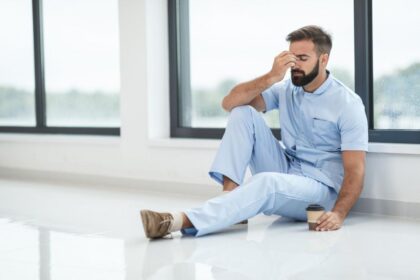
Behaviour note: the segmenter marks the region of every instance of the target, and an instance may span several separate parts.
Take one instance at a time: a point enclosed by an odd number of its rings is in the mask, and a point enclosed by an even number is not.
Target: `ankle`
[[[170,227],[169,226],[169,231],[172,232],[178,231],[182,229],[183,220],[183,216],[181,212],[173,212],[171,213],[170,213],[173,219],[173,221]]]
[[[193,225],[189,219],[186,215],[186,214],[182,212],[181,215],[182,213],[182,225],[181,229],[188,228],[189,228],[193,227]]]
[[[238,188],[238,184],[237,184],[229,178],[225,176],[223,176],[223,189],[224,193],[226,191],[231,191],[235,189],[237,186]]]

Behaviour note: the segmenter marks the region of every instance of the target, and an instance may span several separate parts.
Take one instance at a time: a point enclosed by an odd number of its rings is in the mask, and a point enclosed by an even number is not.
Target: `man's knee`
[[[243,106],[238,106],[232,109],[229,116],[229,121],[241,121],[252,120],[252,113],[253,115],[256,111],[255,108],[249,105],[241,105]]]

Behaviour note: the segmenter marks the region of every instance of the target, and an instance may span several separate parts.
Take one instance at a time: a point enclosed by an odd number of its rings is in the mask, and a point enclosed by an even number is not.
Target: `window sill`
[[[216,150],[220,144],[220,140],[201,139],[183,138],[155,138],[149,140],[149,147],[158,148],[171,148],[194,149],[205,149]],[[369,143],[369,153],[399,154],[420,155],[420,144],[378,143]]]
[[[0,143],[53,143],[76,144],[109,145],[118,145],[121,143],[120,136],[88,135],[70,135],[72,134],[64,135],[38,134],[19,133],[5,133],[0,135]]]
[[[88,135],[54,135],[36,134],[8,133],[6,134],[0,134],[0,143],[12,142],[15,143],[54,143],[77,144],[112,145],[119,145],[122,139],[118,136],[106,136],[100,135],[96,136]],[[216,150],[219,146],[221,141],[212,139],[175,138],[154,138],[149,140],[148,145],[153,148],[170,148],[193,149],[201,149]],[[382,143],[374,143],[370,142],[368,148],[370,153],[397,154],[401,154],[420,155],[420,144],[414,144]]]

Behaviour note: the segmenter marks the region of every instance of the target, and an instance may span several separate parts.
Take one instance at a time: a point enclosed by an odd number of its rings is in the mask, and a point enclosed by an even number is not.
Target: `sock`
[[[173,232],[181,230],[183,222],[183,216],[181,212],[178,212],[174,213],[169,213],[173,216],[174,220],[173,223],[169,229],[170,232]]]

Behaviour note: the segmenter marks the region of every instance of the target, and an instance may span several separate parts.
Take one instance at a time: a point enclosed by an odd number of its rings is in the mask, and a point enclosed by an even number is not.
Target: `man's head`
[[[319,73],[325,73],[332,45],[331,36],[318,26],[310,25],[311,26],[306,26],[294,31],[289,34],[286,39],[290,44],[289,49],[297,58],[296,65],[291,70],[292,83],[297,86],[304,86],[310,83],[318,77]]]

